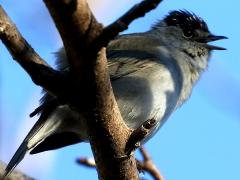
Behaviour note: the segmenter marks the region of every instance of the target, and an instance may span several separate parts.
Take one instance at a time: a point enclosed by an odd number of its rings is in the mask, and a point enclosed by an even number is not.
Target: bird
[[[206,23],[203,19],[192,12],[185,10],[172,10],[162,19],[157,21],[148,31],[136,33],[119,35],[108,44],[107,49],[108,68],[113,90],[119,109],[124,121],[129,128],[136,129],[149,119],[155,119],[157,123],[143,142],[147,142],[162,126],[173,112],[185,102],[190,97],[193,87],[207,68],[210,60],[211,54],[213,50],[226,50],[225,48],[209,44],[209,42],[228,38],[224,36],[218,36],[211,33]],[[68,104],[58,103],[55,97],[45,91],[40,106],[32,115],[39,114],[39,118],[25,138],[8,164],[5,169],[5,178],[15,168],[24,157],[26,153],[34,154],[49,150],[56,149],[81,142],[88,141],[88,137],[84,123],[85,119]],[[57,52],[56,64],[57,62],[59,71],[69,72],[67,57],[63,47]]]

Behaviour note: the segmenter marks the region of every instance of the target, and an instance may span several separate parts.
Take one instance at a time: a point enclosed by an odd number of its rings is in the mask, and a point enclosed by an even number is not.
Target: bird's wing
[[[40,109],[38,113],[40,116],[39,118],[27,135],[24,140],[25,141],[29,141],[41,128],[47,120],[49,116],[56,108],[59,104],[59,103],[56,98],[53,97],[47,93],[46,92],[42,98],[41,98],[40,102],[41,102],[39,107],[36,109]]]
[[[7,176],[17,165],[24,157],[26,153],[30,150],[31,150],[30,154],[34,154],[48,150],[51,150],[59,148],[76,143],[81,142],[81,139],[73,132],[69,132],[65,131],[61,133],[57,132],[58,129],[55,131],[50,133],[46,130],[44,130],[43,126],[45,126],[47,121],[51,128],[52,121],[51,123],[49,119],[51,115],[56,109],[58,105],[59,105],[57,101],[48,94],[47,94],[43,96],[44,101],[42,101],[41,107],[40,116],[38,120],[27,135],[21,144],[8,164],[5,170],[5,176]],[[60,122],[60,118],[59,121],[58,120],[55,122]],[[54,117],[57,118],[59,117]],[[43,134],[46,133],[48,134]]]
[[[138,71],[142,71],[147,68],[151,67],[154,64],[150,63],[154,58],[156,58],[153,54],[147,53],[143,51],[135,50],[112,50],[108,52],[108,64],[109,74],[112,82],[113,81],[114,81],[125,76],[127,76],[133,74]],[[139,58],[143,59],[141,60],[143,61],[139,61]]]
[[[43,141],[38,144],[31,150],[30,154],[34,154],[39,153],[45,151],[57,149],[63,147],[74,144],[81,142],[81,140],[77,134],[73,132],[62,132],[60,133],[54,133],[46,137]]]
[[[107,49],[108,67],[110,76],[112,81],[116,80],[122,77],[129,75],[138,71],[141,70],[141,71],[153,65],[154,64],[150,62],[152,61],[152,62],[157,58],[156,56],[157,52],[156,54],[157,49],[153,48],[159,46],[159,44],[158,39],[157,39],[153,37],[146,37],[146,35],[143,36],[143,35],[139,33],[128,35],[123,35],[118,37],[112,41],[110,43]]]
[[[66,146],[81,142],[82,141],[79,136],[75,133],[66,129],[69,125],[69,124],[74,123],[72,120],[74,117],[75,119],[74,114],[68,106],[64,108],[58,108],[61,104],[57,101],[58,100],[47,93],[45,93],[43,97],[41,99],[41,106],[43,107],[41,111],[40,112],[41,116],[40,117],[44,114],[46,114],[43,120],[39,119],[30,132],[30,133],[27,140],[31,139],[41,128],[46,122],[48,119],[48,123],[50,118],[57,119],[56,122],[62,122],[63,126],[59,127],[53,132],[42,139],[42,141],[37,142],[37,145],[33,147],[30,153],[30,154],[34,154],[45,151],[50,150],[57,149]],[[60,114],[53,117],[49,117],[53,115],[50,114],[57,114],[59,113]],[[48,110],[51,109],[53,110]],[[72,112],[73,114],[70,113]]]

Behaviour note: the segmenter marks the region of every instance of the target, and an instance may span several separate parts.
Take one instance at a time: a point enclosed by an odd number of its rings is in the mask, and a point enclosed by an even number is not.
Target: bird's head
[[[159,32],[160,37],[162,33],[162,38],[165,43],[182,51],[193,59],[208,59],[211,51],[214,50],[225,50],[225,48],[208,44],[210,42],[223,39],[228,39],[224,36],[218,36],[211,33],[205,21],[201,18],[196,15],[195,14],[185,10],[181,10],[177,11],[176,10],[170,12],[165,18],[157,23],[152,27],[152,31]]]

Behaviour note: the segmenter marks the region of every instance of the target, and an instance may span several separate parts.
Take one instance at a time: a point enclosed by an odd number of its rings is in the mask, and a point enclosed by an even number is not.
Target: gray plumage
[[[223,36],[215,36],[210,33],[205,22],[194,14],[184,11],[172,11],[169,15],[157,23],[148,32],[123,35],[119,36],[108,45],[107,52],[109,71],[115,96],[122,116],[126,124],[131,128],[136,129],[145,121],[153,118],[157,120],[157,124],[144,142],[154,135],[157,131],[165,122],[173,111],[189,98],[193,86],[199,78],[201,74],[207,67],[211,50],[223,50],[223,48],[207,44],[207,42],[226,38]],[[7,166],[5,175],[9,174],[14,167],[19,163],[28,151],[32,154],[48,150],[62,147],[83,141],[87,141],[87,135],[83,117],[72,109],[66,104],[54,104],[48,105],[48,103],[53,97],[46,93],[42,101],[41,115],[39,119],[27,136]],[[57,54],[57,59],[58,69],[68,71],[67,59],[63,47]]]

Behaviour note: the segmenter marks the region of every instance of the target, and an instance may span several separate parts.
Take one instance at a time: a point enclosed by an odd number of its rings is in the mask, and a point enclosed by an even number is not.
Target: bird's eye
[[[194,34],[193,31],[189,30],[183,30],[183,37],[188,38],[186,39],[192,38]]]

